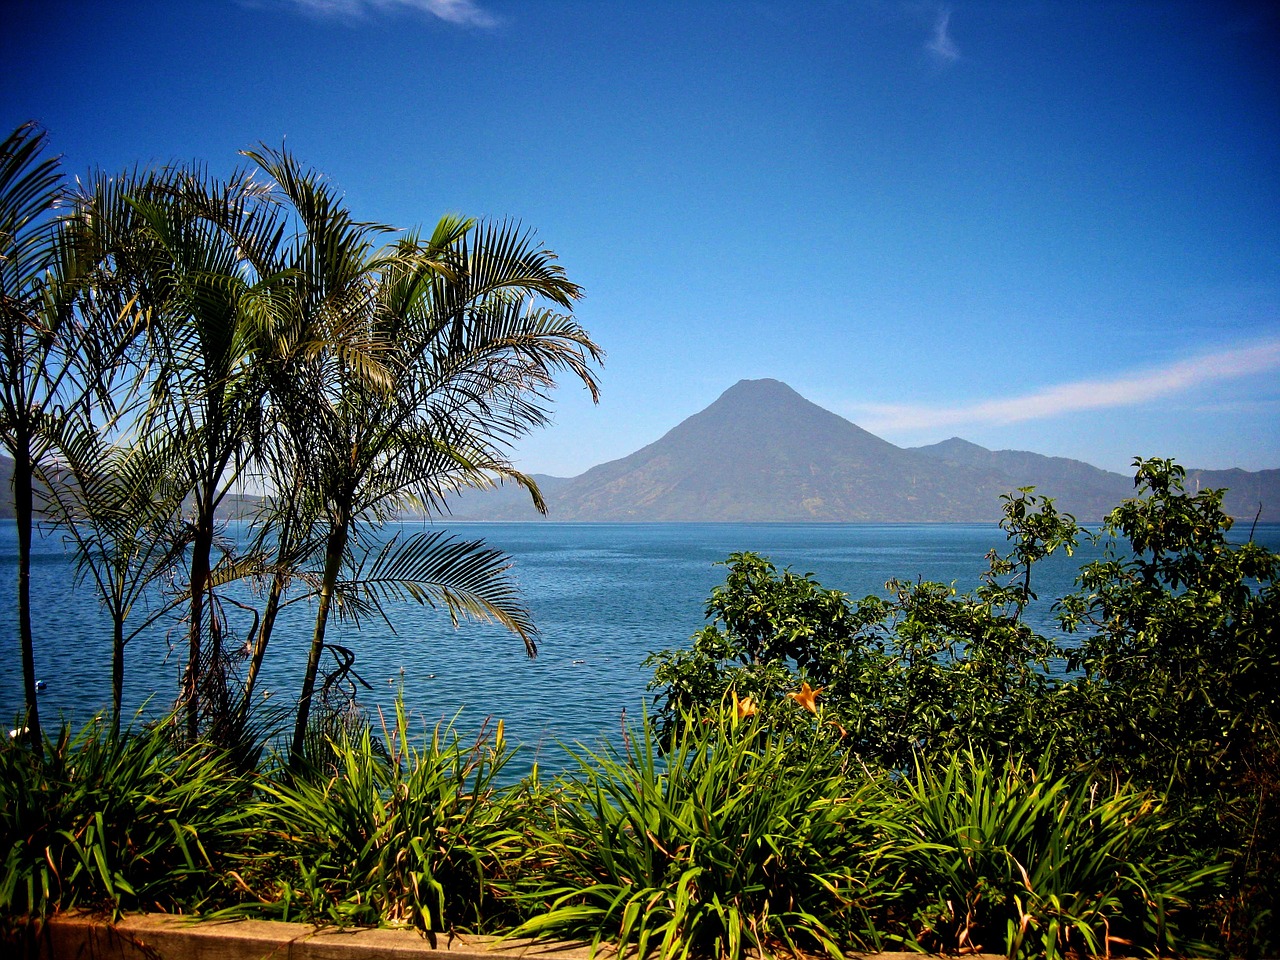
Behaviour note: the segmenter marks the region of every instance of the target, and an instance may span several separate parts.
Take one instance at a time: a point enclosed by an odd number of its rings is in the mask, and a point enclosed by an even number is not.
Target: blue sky
[[[444,212],[520,220],[537,231],[587,293],[577,314],[608,353],[599,407],[570,386],[557,394],[556,425],[522,442],[517,459],[526,470],[571,475],[649,443],[742,378],[772,377],[893,442],[913,446],[958,435],[992,448],[1027,449],[1125,471],[1133,455],[1171,456],[1190,467],[1280,468],[1280,18],[1266,2],[909,2],[905,0],[614,2],[610,0],[210,0],[93,3],[68,0],[2,0],[0,126],[41,121],[70,173],[197,159],[226,172],[257,142],[286,146],[341,187],[356,215],[405,227],[431,224]]]

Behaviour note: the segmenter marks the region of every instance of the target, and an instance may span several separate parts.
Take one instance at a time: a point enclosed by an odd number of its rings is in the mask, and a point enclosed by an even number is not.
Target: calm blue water
[[[536,759],[555,768],[563,761],[557,743],[594,743],[619,731],[622,715],[639,718],[650,673],[640,664],[649,652],[682,644],[702,625],[705,599],[725,573],[716,563],[735,551],[753,550],[855,597],[881,593],[889,578],[953,581],[962,591],[977,585],[988,549],[1005,547],[1004,534],[993,524],[880,525],[732,524],[511,524],[449,524],[446,529],[461,537],[483,539],[514,557],[515,573],[542,634],[539,657],[528,661],[519,640],[491,626],[465,623],[455,631],[445,613],[409,604],[390,608],[395,632],[376,619],[359,629],[333,625],[328,637],[357,651],[357,669],[374,688],[360,697],[365,706],[389,708],[401,682],[407,707],[425,723],[458,716],[459,728],[471,732],[488,717],[505,719],[508,738],[523,745],[521,769]],[[38,543],[33,573],[37,675],[48,683],[41,697],[42,719],[84,720],[110,702],[110,631],[91,589],[73,586],[70,554],[58,538]],[[132,710],[149,701],[155,713],[173,698],[182,661],[183,627],[173,622],[133,641],[126,653],[126,708]],[[20,655],[16,638],[15,593],[16,539],[13,521],[0,521],[0,717],[13,718],[22,707]],[[312,610],[298,603],[277,629],[262,680],[276,702],[289,702],[300,685]],[[1070,591],[1077,566],[1095,554],[1085,547],[1073,558],[1055,557],[1041,565],[1034,589],[1046,600]],[[1280,524],[1258,529],[1257,540],[1280,549]],[[1049,603],[1042,603],[1029,617],[1050,632]]]

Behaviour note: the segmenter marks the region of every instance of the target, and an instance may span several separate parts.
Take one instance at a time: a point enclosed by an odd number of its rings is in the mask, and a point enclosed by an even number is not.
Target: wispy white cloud
[[[1090,380],[1049,386],[1023,395],[952,407],[935,407],[912,405],[863,405],[857,420],[867,429],[876,431],[929,429],[957,425],[1000,425],[1048,418],[1078,411],[1133,406],[1186,392],[1198,386],[1280,369],[1280,340],[1270,340],[1246,347],[1220,351],[1164,366],[1104,380]]]
[[[945,65],[949,65],[960,59],[961,54],[958,46],[949,33],[951,13],[949,9],[944,8],[939,10],[934,22],[930,39],[926,45],[927,50],[938,63]]]
[[[371,13],[392,10],[407,10],[420,12],[454,25],[470,27],[491,28],[499,25],[499,19],[485,10],[474,0],[281,0],[284,4],[322,15],[359,18]]]

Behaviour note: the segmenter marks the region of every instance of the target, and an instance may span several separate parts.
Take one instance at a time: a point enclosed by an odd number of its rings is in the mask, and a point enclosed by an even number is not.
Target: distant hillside
[[[937,444],[913,449],[950,463],[984,467],[999,471],[1011,487],[1035,486],[1039,492],[1056,498],[1058,507],[1083,519],[1100,517],[1123,498],[1134,495],[1133,477],[1107,471],[1080,461],[1013,450],[992,451],[957,437]],[[1256,515],[1263,522],[1280,522],[1280,468],[1251,472],[1238,469],[1218,470],[1188,469],[1185,484],[1188,491],[1197,492],[1202,489],[1227,489],[1223,504],[1229,514],[1242,521],[1252,521]]]
[[[0,519],[16,519],[16,514],[12,489],[12,485],[14,466],[14,461],[8,457],[0,455]]]
[[[534,475],[549,508],[549,519],[557,521],[725,521],[924,522],[993,521],[1001,516],[1000,494],[1028,485],[1056,499],[1058,507],[1084,521],[1097,521],[1133,491],[1132,478],[1074,460],[1012,450],[993,451],[958,438],[919,448],[901,448],[816,405],[777,380],[743,380],[705,409],[677,425],[659,440],[626,457],[597,466],[574,478]],[[1187,489],[1228,488],[1227,511],[1243,521],[1252,521],[1261,506],[1263,522],[1280,522],[1280,469],[1255,472],[1188,470]],[[493,490],[469,491],[448,501],[451,515],[458,520],[538,520],[527,491],[509,484]],[[0,479],[6,494],[0,501],[0,516],[13,516],[8,486],[13,463],[0,457]],[[228,515],[247,515],[256,507],[256,497],[228,504]]]
[[[1235,468],[1227,470],[1212,470],[1188,469],[1186,483],[1187,490],[1196,491],[1203,489],[1224,489],[1228,491],[1224,499],[1225,510],[1232,516],[1243,522],[1280,522],[1280,468],[1253,472]]]
[[[232,494],[227,497],[219,514],[220,518],[225,520],[236,519],[244,519],[252,516],[262,504],[262,497],[245,494]],[[15,519],[15,512],[12,491],[13,460],[0,454],[0,519]],[[38,501],[35,508],[39,509]]]
[[[542,485],[552,521],[992,521],[1000,518],[1000,494],[1031,485],[1085,522],[1098,520],[1133,490],[1132,478],[1078,461],[1019,451],[992,451],[958,438],[921,448],[899,448],[807,400],[777,380],[743,380],[708,407],[679,424],[659,440],[626,457],[593,468],[575,478]],[[1264,521],[1280,521],[1280,469],[1259,472],[1190,470],[1187,487],[1228,486],[1227,508],[1233,515],[1251,520],[1262,502]],[[519,520],[538,518],[522,492],[473,492],[453,501],[453,513],[458,519]]]
[[[477,489],[448,498],[449,514],[458,519],[494,520],[499,519],[535,519],[541,516],[533,506],[529,492],[513,483],[490,489]],[[558,494],[571,480],[544,474],[533,474],[532,477],[544,498],[548,499]]]
[[[935,458],[949,465],[987,470],[999,475],[1006,492],[1025,486],[1034,486],[1038,493],[1055,498],[1057,508],[1083,519],[1099,519],[1124,498],[1133,495],[1133,477],[1103,470],[1081,461],[1014,450],[993,451],[959,438],[953,439],[911,450]]]

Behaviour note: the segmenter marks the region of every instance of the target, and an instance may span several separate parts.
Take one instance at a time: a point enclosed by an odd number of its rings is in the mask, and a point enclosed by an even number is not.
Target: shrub
[[[521,936],[548,936],[614,943],[622,953],[633,947],[642,957],[658,950],[664,958],[697,956],[739,958],[748,953],[821,949],[836,958],[850,942],[862,948],[879,945],[869,911],[876,901],[892,899],[871,870],[876,844],[874,820],[864,816],[870,785],[850,789],[830,745],[814,739],[799,749],[743,712],[739,706],[699,720],[689,717],[661,755],[649,725],[631,734],[623,749],[581,754],[578,776],[561,782],[558,797],[539,833],[542,876],[526,886],[525,900],[534,916],[512,933]]]
[[[870,596],[852,604],[845,594],[821,587],[810,575],[777,570],[767,559],[748,552],[730,556],[726,583],[714,590],[706,609],[713,623],[694,635],[691,649],[665,650],[650,656],[660,729],[669,737],[685,711],[714,711],[731,690],[752,698],[774,729],[792,731],[808,722],[791,708],[789,697],[805,683],[821,690],[824,715],[841,734],[842,748],[866,764],[903,771],[917,754],[944,757],[973,743],[998,752],[1018,746],[1041,754],[1072,739],[1062,732],[1065,701],[1056,696],[1061,685],[1048,668],[1058,654],[1053,643],[1020,622],[1021,609],[1031,598],[1031,566],[1054,549],[1074,542],[1074,523],[1053,511],[1052,503],[1023,492],[1007,499],[1005,527],[1015,544],[1009,557],[994,555],[981,587],[966,595],[942,583],[889,581],[889,598]]]
[[[395,724],[379,740],[367,725],[328,742],[328,757],[303,771],[278,771],[278,778],[261,782],[262,800],[256,808],[266,831],[266,843],[246,857],[244,885],[257,899],[231,912],[279,919],[350,924],[411,924],[428,934],[458,928],[480,929],[502,915],[503,905],[495,899],[495,883],[520,852],[522,812],[517,790],[499,790],[496,778],[513,753],[505,743],[501,722],[492,740],[482,734],[473,745],[464,745],[450,727],[438,727],[418,745],[410,734],[403,704],[397,703]]]
[[[111,725],[96,718],[73,736],[65,725],[56,741],[46,741],[43,757],[11,741],[0,745],[0,849],[5,857],[0,892],[0,911],[9,916],[43,916],[75,906],[105,906],[117,913],[125,908],[195,911],[219,890],[227,852],[237,847],[249,825],[244,811],[249,782],[231,769],[221,754],[202,745],[180,750],[174,748],[166,725],[135,731],[112,732]]]

